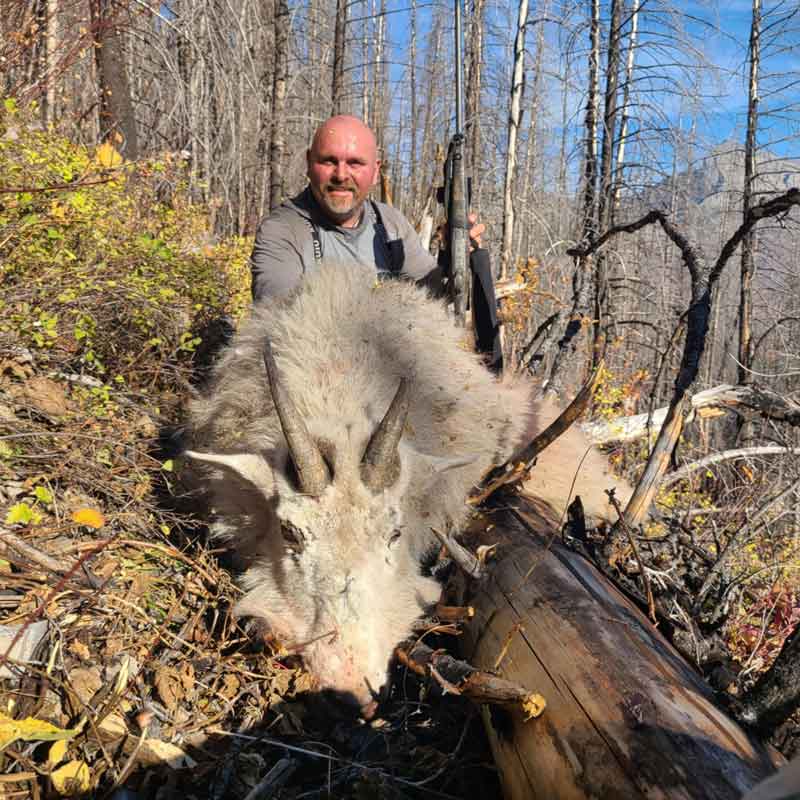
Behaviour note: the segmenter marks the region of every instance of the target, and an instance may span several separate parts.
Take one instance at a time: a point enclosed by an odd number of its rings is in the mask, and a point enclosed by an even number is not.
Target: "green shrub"
[[[105,383],[124,382],[131,390],[173,381],[177,371],[190,364],[208,321],[225,313],[237,316],[250,302],[246,260],[251,243],[242,238],[215,242],[208,228],[208,207],[190,202],[187,190],[188,173],[185,164],[174,153],[132,164],[124,163],[109,144],[92,151],[48,130],[36,129],[14,103],[7,100],[0,138],[0,173],[5,187],[15,189],[0,196],[0,343],[23,345],[35,353],[37,361],[61,370],[89,375]]]

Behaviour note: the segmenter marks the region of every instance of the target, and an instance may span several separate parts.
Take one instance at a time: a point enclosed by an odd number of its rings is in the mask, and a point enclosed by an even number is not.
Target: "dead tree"
[[[137,127],[122,46],[119,12],[114,10],[108,0],[91,0],[90,6],[95,45],[94,46],[100,102],[100,132],[102,140],[109,140],[130,160],[136,159],[139,154]]]
[[[783,215],[800,204],[800,190],[792,189],[783,194],[753,207],[737,230],[725,244],[715,262],[710,265],[701,248],[689,242],[661,211],[652,211],[636,222],[613,227],[590,245],[569,252],[576,257],[588,257],[618,234],[637,231],[650,224],[659,224],[680,252],[691,279],[691,297],[686,317],[687,329],[683,352],[669,407],[655,446],[649,458],[643,475],[625,511],[625,522],[634,527],[641,524],[649,510],[683,427],[683,412],[687,403],[689,390],[697,376],[701,359],[705,346],[712,306],[712,291],[730,258],[743,239],[761,219]],[[617,526],[616,533],[609,541],[608,548],[621,536],[621,526]]]

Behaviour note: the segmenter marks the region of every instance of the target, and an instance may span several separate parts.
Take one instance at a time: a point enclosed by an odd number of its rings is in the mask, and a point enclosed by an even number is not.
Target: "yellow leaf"
[[[110,142],[105,142],[96,149],[95,161],[104,167],[115,167],[122,163],[122,157]]]
[[[50,747],[48,755],[48,763],[52,766],[59,764],[65,758],[68,747],[68,740],[64,739],[57,741]]]
[[[105,524],[105,519],[102,513],[94,509],[88,508],[81,508],[72,514],[72,520],[78,524],[97,529],[102,528]]]
[[[15,720],[5,715],[0,712],[0,751],[10,744],[17,740],[32,741],[54,741],[73,738],[77,733],[77,729],[62,729],[50,723],[29,717],[21,720]]]
[[[63,796],[73,796],[87,793],[91,787],[91,776],[88,767],[84,761],[74,760],[52,772],[50,776],[54,787]]]

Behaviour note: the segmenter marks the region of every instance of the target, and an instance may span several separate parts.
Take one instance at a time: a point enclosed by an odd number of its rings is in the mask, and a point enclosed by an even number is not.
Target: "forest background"
[[[442,213],[434,202],[447,141],[454,131],[453,9],[448,3],[407,0],[209,0],[3,0],[0,16],[2,247],[4,379],[13,390],[28,369],[21,342],[44,364],[86,377],[69,395],[103,425],[145,391],[167,391],[162,414],[185,387],[177,377],[206,344],[197,330],[217,313],[242,313],[248,302],[246,258],[258,220],[305,185],[305,149],[317,124],[333,113],[355,113],[375,129],[383,161],[379,195],[403,210],[428,243]],[[676,376],[684,375],[699,275],[708,287],[708,329],[684,390],[693,394],[725,383],[767,389],[791,405],[798,388],[800,216],[791,190],[800,187],[800,11],[796,2],[684,2],[617,0],[574,3],[472,0],[465,10],[466,142],[474,208],[488,228],[487,240],[499,275],[516,288],[503,300],[507,360],[569,392],[602,363],[592,414],[601,421],[655,410],[675,399]],[[680,577],[704,634],[723,632],[747,682],[768,665],[800,621],[797,438],[793,425],[754,415],[698,419],[684,429],[654,512],[659,523],[690,538],[701,572]],[[694,270],[664,225],[645,224],[614,236],[589,258],[587,253],[607,232],[656,210],[719,271]],[[38,498],[36,471],[26,466],[28,483],[4,497],[18,509],[6,524],[32,526],[56,501]],[[607,437],[615,464],[636,480],[652,448],[652,437],[617,435]],[[758,219],[719,263],[717,257],[754,208],[787,196],[791,201]],[[3,445],[4,470],[18,479],[24,453]],[[123,297],[136,300],[129,313],[108,310]]]

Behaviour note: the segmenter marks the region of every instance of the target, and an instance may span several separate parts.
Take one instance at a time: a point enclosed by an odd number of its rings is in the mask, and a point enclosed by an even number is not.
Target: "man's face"
[[[368,128],[358,121],[346,119],[328,123],[321,127],[307,153],[307,173],[312,193],[324,212],[335,224],[346,227],[355,227],[360,221],[362,207],[370,189],[377,181],[380,163],[377,159],[374,138]]]

